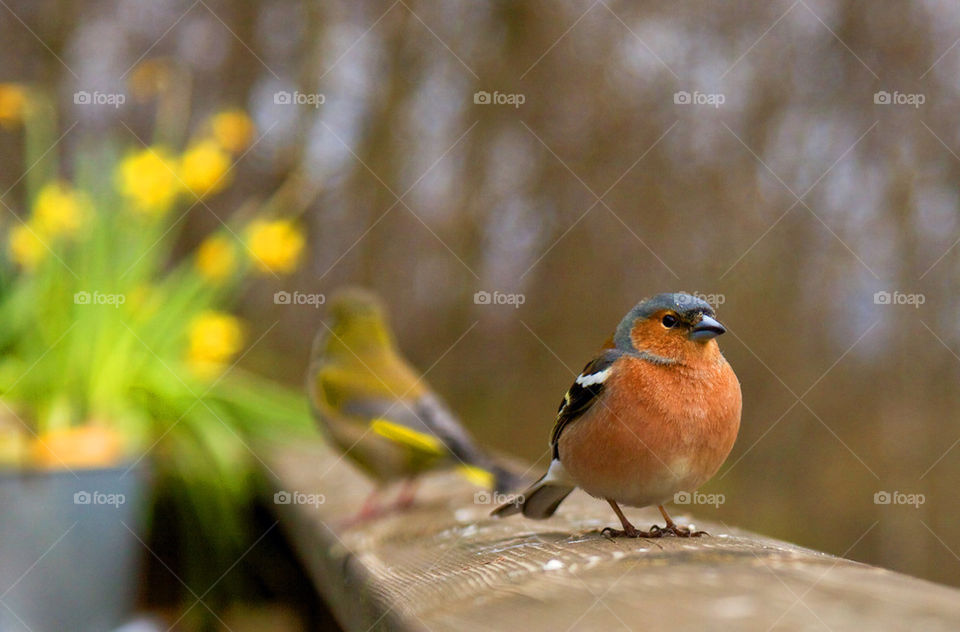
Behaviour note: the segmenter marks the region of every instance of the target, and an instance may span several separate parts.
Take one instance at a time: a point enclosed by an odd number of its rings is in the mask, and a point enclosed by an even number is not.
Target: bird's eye
[[[674,315],[668,314],[662,317],[662,322],[663,326],[667,328],[671,328],[675,326],[678,321]]]

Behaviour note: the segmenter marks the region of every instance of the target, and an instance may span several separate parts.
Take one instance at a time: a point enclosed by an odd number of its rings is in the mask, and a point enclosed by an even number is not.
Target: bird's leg
[[[392,507],[398,510],[404,510],[409,508],[414,504],[416,492],[418,484],[417,480],[413,478],[406,478],[403,482],[399,493]]]
[[[344,529],[352,527],[381,515],[385,511],[379,501],[381,491],[381,487],[376,487],[368,494],[361,507],[355,515],[341,522],[339,526]]]
[[[703,531],[693,531],[687,527],[680,526],[673,522],[662,505],[658,505],[659,510],[666,522],[666,526],[662,529],[655,525],[650,529],[661,535],[670,534],[679,537],[699,537],[705,535],[710,535]]]
[[[378,487],[372,490],[368,496],[367,496],[356,517],[358,519],[368,519],[373,517],[380,513],[381,509],[379,501],[381,489]]]
[[[629,521],[614,500],[606,499],[620,520],[623,527],[622,531],[608,527],[603,529],[601,534],[611,537],[619,537],[623,536],[633,538],[644,537],[642,538],[652,537],[656,537],[649,532],[645,532],[635,528]]]

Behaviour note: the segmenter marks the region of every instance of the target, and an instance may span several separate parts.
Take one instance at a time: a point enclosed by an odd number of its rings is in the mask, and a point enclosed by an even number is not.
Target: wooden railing
[[[610,540],[597,530],[614,522],[608,506],[575,491],[552,520],[537,522],[517,517],[501,520],[489,519],[489,497],[450,472],[431,475],[423,481],[415,507],[355,526],[343,526],[373,487],[360,473],[318,444],[261,451],[273,479],[277,514],[323,597],[346,630],[503,630],[561,632],[580,630],[657,630],[664,632],[727,630],[860,630],[960,630],[960,591],[714,523],[697,521],[697,527],[712,534],[698,539]],[[660,517],[655,511],[643,510],[628,513],[636,525],[650,525]]]

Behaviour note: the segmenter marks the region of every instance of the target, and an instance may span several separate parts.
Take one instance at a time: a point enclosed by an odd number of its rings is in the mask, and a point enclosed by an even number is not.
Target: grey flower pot
[[[143,468],[114,468],[108,469],[43,472],[0,470],[0,632],[46,632],[50,631],[103,632],[114,628],[130,615],[135,601],[140,562],[146,551],[141,543],[149,494],[148,476]]]

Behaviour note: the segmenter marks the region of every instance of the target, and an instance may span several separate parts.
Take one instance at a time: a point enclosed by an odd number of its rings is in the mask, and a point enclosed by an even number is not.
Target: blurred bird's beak
[[[714,338],[722,334],[726,331],[722,324],[713,318],[705,315],[703,315],[701,319],[690,331],[689,338],[696,341],[706,341]]]

